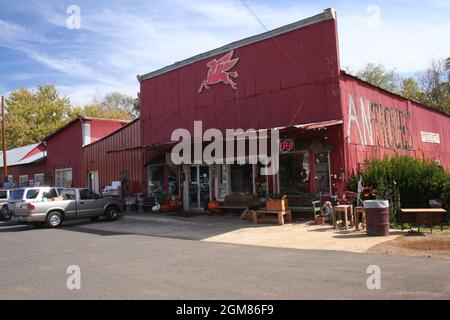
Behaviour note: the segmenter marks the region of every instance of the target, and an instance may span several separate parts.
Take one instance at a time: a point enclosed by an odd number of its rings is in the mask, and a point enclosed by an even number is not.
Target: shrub
[[[382,199],[389,200],[391,208],[391,223],[395,225],[399,222],[398,217],[398,213],[400,206],[404,208],[419,207],[428,207],[430,199],[441,199],[450,207],[450,174],[445,172],[442,167],[433,162],[419,160],[404,156],[372,160],[362,174],[365,186],[369,186],[376,187],[378,191],[377,198]]]

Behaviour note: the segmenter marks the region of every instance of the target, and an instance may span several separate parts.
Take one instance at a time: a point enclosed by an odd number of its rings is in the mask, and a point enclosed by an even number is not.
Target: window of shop
[[[255,185],[256,193],[258,196],[258,198],[263,199],[267,198],[268,186],[268,177],[264,175],[261,175],[261,171],[263,168],[262,164],[258,164],[255,169],[256,169],[255,175],[256,175],[255,181]]]
[[[314,169],[316,178],[317,188],[317,192],[320,192],[322,194],[330,194],[330,183],[329,160],[329,152],[323,152],[315,154],[315,162]]]
[[[216,180],[217,185],[217,189],[216,199],[219,201],[224,201],[225,198],[228,194],[228,186],[229,188],[228,179],[228,174],[229,170],[228,169],[229,165],[218,165],[216,170],[217,170]]]
[[[178,168],[175,166],[170,166],[169,164],[168,169],[168,193],[169,197],[179,197],[180,193],[180,188],[179,179]]]
[[[34,177],[34,186],[44,186],[44,182],[45,178],[43,173],[41,174],[35,174]]]
[[[280,182],[280,190],[281,194],[286,194],[307,193],[311,192],[311,179],[310,156],[310,151],[300,151],[281,155],[280,156],[280,168],[279,172]]]
[[[161,196],[165,194],[164,190],[164,186],[165,166],[163,165],[159,165],[157,166],[149,166],[148,173],[149,179],[148,184],[149,194],[152,196]]]
[[[27,187],[28,185],[28,175],[23,175],[19,176],[19,187]]]
[[[56,187],[61,187],[70,188],[72,185],[72,181],[73,173],[71,168],[69,169],[65,169],[55,170],[56,180]]]
[[[231,175],[230,173],[231,179],[231,189],[232,193],[240,193],[253,194],[253,172],[252,165],[248,164],[238,165],[240,164],[230,165]]]

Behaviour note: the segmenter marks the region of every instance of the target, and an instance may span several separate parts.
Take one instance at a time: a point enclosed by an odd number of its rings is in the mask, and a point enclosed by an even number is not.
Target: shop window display
[[[311,192],[311,178],[310,155],[309,151],[301,151],[280,155],[280,169],[279,173],[280,179],[280,190],[282,194],[295,194],[300,192],[305,193]]]

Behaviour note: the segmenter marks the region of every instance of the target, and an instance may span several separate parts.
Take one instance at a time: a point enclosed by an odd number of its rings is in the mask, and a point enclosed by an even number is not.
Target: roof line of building
[[[76,122],[82,120],[95,120],[106,121],[119,122],[128,123],[131,121],[127,120],[121,120],[115,119],[101,118],[82,116],[77,116],[77,117],[70,121],[66,124],[62,126],[41,140],[43,142],[51,138],[66,128],[70,126]]]
[[[292,23],[270,31],[243,39],[210,51],[206,52],[176,63],[146,74],[144,75],[138,75],[137,77],[140,82],[160,75],[180,68],[202,60],[216,56],[244,46],[265,40],[299,29],[321,22],[336,19],[336,10],[329,8],[317,15]]]
[[[373,84],[354,75],[348,73],[344,70],[341,70],[341,74],[342,74],[349,77],[361,82],[371,87],[376,88],[376,89],[403,99],[407,101],[410,101],[428,110],[437,112],[448,117],[450,117],[450,113],[449,115],[448,113],[431,107],[412,99],[407,98],[399,94],[390,91],[380,87]]]

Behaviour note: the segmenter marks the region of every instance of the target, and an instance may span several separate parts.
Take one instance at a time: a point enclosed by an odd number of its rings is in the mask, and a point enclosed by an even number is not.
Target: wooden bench
[[[226,211],[226,210],[234,212],[237,211],[242,211],[240,212],[247,210],[248,208],[256,206],[258,204],[257,197],[258,196],[246,194],[243,195],[239,194],[233,194],[225,197],[223,204],[218,207],[219,210]]]
[[[321,197],[320,193],[303,193],[305,194],[288,195],[289,209],[291,209],[292,213],[310,213],[313,215],[313,219],[317,218],[321,213],[321,208],[322,204]]]
[[[277,215],[278,219],[278,224],[280,225],[284,225],[285,221],[292,223],[292,214],[291,210],[283,211],[260,210],[259,210],[258,210],[254,212],[253,217],[253,222],[254,224],[258,224],[258,219],[260,216],[269,215]]]

